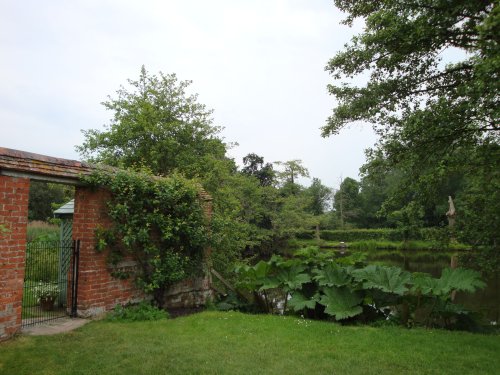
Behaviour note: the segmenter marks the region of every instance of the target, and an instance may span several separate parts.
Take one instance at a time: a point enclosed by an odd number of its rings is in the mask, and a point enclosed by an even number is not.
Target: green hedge
[[[320,233],[320,239],[328,241],[351,242],[356,241],[367,240],[404,241],[404,234],[401,229],[387,228],[382,229],[362,229],[340,230],[322,230]],[[423,240],[434,241],[442,237],[443,228],[423,228],[410,240]],[[315,239],[315,234],[314,230],[299,232],[296,237],[299,239]]]

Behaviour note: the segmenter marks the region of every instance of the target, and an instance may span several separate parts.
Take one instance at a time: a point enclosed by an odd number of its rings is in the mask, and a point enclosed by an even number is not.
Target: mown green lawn
[[[182,318],[152,322],[121,323],[98,321],[66,334],[32,337],[22,336],[0,344],[0,374],[22,375],[27,374],[203,374],[431,374],[498,374],[500,370],[500,336],[418,329],[357,327],[345,327],[332,323],[303,320],[299,318],[259,315],[247,315],[235,312],[205,312]]]

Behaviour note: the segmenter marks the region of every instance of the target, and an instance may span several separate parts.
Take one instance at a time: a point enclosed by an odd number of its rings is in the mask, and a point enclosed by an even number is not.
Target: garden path
[[[75,318],[62,318],[56,320],[45,322],[41,324],[25,327],[21,330],[23,334],[32,335],[50,335],[62,333],[71,331],[82,326],[91,321],[87,319]]]

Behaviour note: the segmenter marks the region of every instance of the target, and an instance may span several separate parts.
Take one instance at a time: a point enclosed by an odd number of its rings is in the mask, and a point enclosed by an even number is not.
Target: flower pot
[[[56,297],[46,297],[44,298],[40,298],[40,306],[43,311],[50,311],[54,310],[55,298]]]

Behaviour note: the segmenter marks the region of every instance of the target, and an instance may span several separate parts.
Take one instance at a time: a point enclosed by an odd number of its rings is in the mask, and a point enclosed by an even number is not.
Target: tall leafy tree
[[[320,178],[313,178],[311,185],[307,188],[306,193],[310,199],[309,210],[312,214],[316,216],[321,215],[330,209],[331,205],[332,195],[332,191],[333,190],[322,184]]]
[[[274,183],[275,173],[273,167],[271,163],[264,163],[264,158],[254,153],[251,153],[243,158],[243,164],[246,165],[242,168],[241,172],[246,175],[256,177],[260,182],[260,186],[270,186]]]
[[[226,157],[226,146],[220,136],[221,128],[213,124],[212,111],[198,101],[197,96],[187,94],[191,81],[180,81],[175,74],[151,74],[143,66],[137,80],[128,79],[128,85],[119,89],[115,96],[111,96],[102,104],[114,115],[104,130],[95,129],[83,131],[85,139],[82,145],[76,147],[83,157],[92,162],[99,162],[125,168],[134,167],[145,167],[157,175],[169,175],[173,172],[179,172],[189,178],[196,178],[213,197],[213,215],[211,223],[214,261],[221,271],[229,267],[230,263],[239,257],[246,246],[257,246],[264,236],[251,236],[258,231],[254,223],[259,220],[260,215],[259,201],[252,198],[260,195],[255,193],[259,183],[246,180],[236,173],[237,169],[234,161]]]
[[[362,214],[359,194],[360,186],[359,182],[352,178],[348,177],[343,179],[338,190],[334,193],[334,206],[340,220],[341,226],[342,228],[347,223],[354,223],[358,217]]]
[[[294,159],[296,160],[292,160],[283,162],[278,161],[274,163],[283,168],[278,174],[278,176],[281,180],[283,184],[288,182],[293,184],[296,183],[296,179],[299,177],[309,177],[309,172],[307,168],[303,165],[302,160]]]
[[[323,136],[334,135],[348,124],[361,121],[373,124],[380,137],[378,150],[389,165],[401,173],[398,190],[400,198],[406,195],[408,208],[423,207],[441,193],[443,201],[452,193],[441,189],[452,175],[466,175],[477,194],[487,198],[489,186],[498,184],[498,175],[479,173],[500,163],[499,145],[500,91],[500,3],[496,1],[434,0],[389,0],[383,1],[355,0],[335,0],[337,7],[348,14],[345,23],[349,25],[358,17],[365,21],[364,30],[330,60],[326,68],[336,81],[328,87],[338,103],[323,130]],[[470,216],[467,224],[481,230],[481,223]],[[475,158],[470,155],[487,153],[488,157]],[[498,202],[492,202],[498,213]],[[487,220],[491,222],[496,218],[492,216]],[[458,218],[461,206],[457,206]],[[491,236],[487,243],[494,242]]]
[[[302,160],[297,159],[283,162],[279,161],[274,163],[282,169],[277,172],[277,177],[280,184],[282,193],[286,195],[292,194],[296,194],[301,191],[301,187],[296,181],[297,178],[302,177],[309,177],[309,172],[307,168],[303,165]]]
[[[85,139],[83,145],[75,147],[83,157],[91,161],[126,167],[144,165],[157,174],[167,175],[175,170],[179,171],[188,177],[204,176],[213,171],[212,166],[225,158],[226,146],[219,137],[220,127],[213,125],[212,112],[197,101],[197,95],[188,95],[186,91],[192,81],[179,81],[175,74],[165,74],[151,75],[143,65],[138,80],[128,80],[128,86],[119,88],[115,97],[110,97],[102,104],[113,113],[113,118],[104,130],[92,129],[83,131]]]

